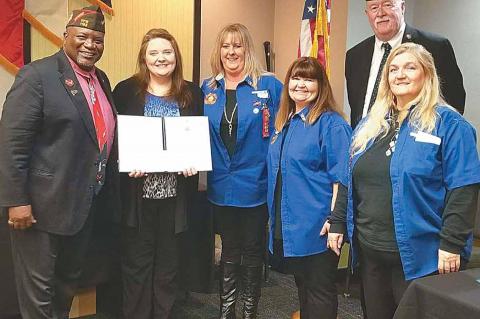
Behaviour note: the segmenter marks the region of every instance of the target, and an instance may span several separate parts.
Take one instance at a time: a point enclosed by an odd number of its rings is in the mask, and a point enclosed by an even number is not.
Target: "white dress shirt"
[[[365,97],[364,105],[363,109],[362,118],[364,118],[367,114],[370,101],[372,93],[374,88],[377,75],[384,52],[382,45],[385,42],[375,37],[375,42],[370,71],[369,76],[367,89]],[[403,36],[405,29],[405,23],[403,23],[398,32],[393,38],[387,41],[393,49],[401,45]]]

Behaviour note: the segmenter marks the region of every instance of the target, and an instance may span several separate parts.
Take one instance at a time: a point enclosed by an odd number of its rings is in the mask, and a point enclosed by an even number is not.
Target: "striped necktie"
[[[390,44],[388,42],[384,42],[382,45],[382,50],[383,48],[384,52],[379,68],[376,78],[374,86],[370,100],[368,110],[370,110],[374,103],[376,99],[381,78],[383,69],[390,52],[392,48]]]

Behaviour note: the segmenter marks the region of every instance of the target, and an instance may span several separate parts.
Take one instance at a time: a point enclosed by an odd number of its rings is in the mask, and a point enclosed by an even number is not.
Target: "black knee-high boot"
[[[243,310],[243,319],[252,319],[256,318],[257,314],[258,303],[260,298],[261,292],[261,288],[262,266],[243,266],[243,299],[244,303]]]
[[[229,262],[221,262],[221,277],[219,281],[220,283],[220,319],[235,319],[235,308],[237,297],[237,284],[239,273],[239,265],[235,263]]]

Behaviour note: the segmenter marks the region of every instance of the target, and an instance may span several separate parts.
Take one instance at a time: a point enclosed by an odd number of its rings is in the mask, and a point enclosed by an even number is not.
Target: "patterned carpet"
[[[293,276],[282,274],[274,271],[270,271],[269,280],[264,285],[262,289],[262,296],[260,301],[258,319],[290,319],[292,313],[298,309],[298,299]],[[176,305],[173,319],[214,319],[218,318],[218,294],[215,292],[207,294],[191,293],[184,301]],[[360,303],[358,299],[358,285],[354,279],[351,285],[351,295],[348,299],[343,296],[345,286],[344,279],[340,277],[338,286],[339,298],[338,319],[357,319],[362,318],[361,314]],[[83,319],[118,319],[113,317],[99,314],[99,315],[86,317]],[[240,312],[241,306],[241,302],[237,306],[238,318],[241,318]]]
[[[298,309],[298,304],[295,284],[292,276],[271,271],[269,279],[262,289],[262,297],[260,301],[258,319],[290,319],[292,313]],[[206,294],[202,294],[192,293],[181,303],[176,306],[174,319],[214,319],[218,318],[218,296],[216,292]],[[362,318],[362,314],[358,295],[358,279],[353,278],[350,287],[350,297],[346,299],[343,295],[345,288],[345,273],[339,272],[339,277],[337,286],[339,295],[338,319],[358,319]],[[480,248],[477,242],[477,247],[474,247],[471,259],[468,268],[480,267]],[[120,319],[100,314],[96,316],[83,317],[83,319]],[[237,304],[237,312],[240,308],[242,304]]]
[[[298,300],[295,283],[293,277],[289,275],[284,275],[271,270],[269,279],[262,289],[262,296],[260,301],[258,319],[290,319],[292,313],[298,309]],[[192,293],[184,304],[177,309],[175,318],[180,319],[214,319],[218,318],[218,296],[216,293],[208,294],[198,294]],[[352,297],[346,299],[343,295],[339,295],[339,305],[338,318],[345,319],[362,318],[359,300]],[[343,282],[339,286],[339,292],[343,292],[344,287]],[[358,289],[358,285],[354,283],[352,289]],[[242,304],[237,304],[237,313],[240,309]],[[241,317],[239,312],[237,318]],[[352,294],[357,292],[352,290]]]

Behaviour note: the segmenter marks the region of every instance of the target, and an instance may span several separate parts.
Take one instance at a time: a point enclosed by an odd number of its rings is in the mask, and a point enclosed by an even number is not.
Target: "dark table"
[[[480,318],[480,283],[475,280],[480,279],[480,268],[476,268],[454,273],[427,277],[414,280],[407,289],[399,305],[395,314],[394,319],[428,319],[432,318],[439,319],[445,318],[452,319],[461,319]]]

